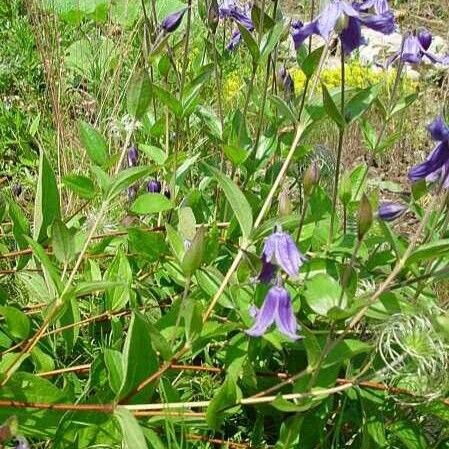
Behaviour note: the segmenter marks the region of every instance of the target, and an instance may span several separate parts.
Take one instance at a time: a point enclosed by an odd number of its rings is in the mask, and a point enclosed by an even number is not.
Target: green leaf
[[[162,233],[150,232],[146,232],[138,228],[130,228],[128,231],[129,240],[136,252],[142,255],[147,259],[151,261],[159,260],[168,252],[168,248]]]
[[[65,186],[78,195],[82,198],[87,199],[91,199],[95,197],[95,188],[94,184],[91,179],[85,176],[71,174],[73,175],[67,175],[63,177],[63,182]]]
[[[414,93],[404,97],[400,98],[398,102],[396,104],[391,112],[390,117],[394,116],[394,115],[410,106],[418,97],[418,93]]]
[[[55,219],[60,217],[60,202],[59,193],[55,176],[51,167],[44,153],[42,151],[40,155],[39,172],[34,213],[34,240],[40,243],[47,239],[47,229]]]
[[[279,22],[272,28],[267,37],[262,39],[261,45],[260,56],[260,61],[262,61],[269,56],[279,42],[282,34],[284,30],[284,26],[283,22]]]
[[[225,416],[225,410],[236,403],[239,395],[237,389],[236,380],[229,378],[227,378],[224,383],[216,393],[209,405],[206,414],[206,421],[209,427],[218,430],[224,422]]]
[[[281,98],[275,95],[270,95],[269,97],[269,101],[271,101],[274,105],[279,113],[289,121],[289,122],[294,123],[296,122],[296,116],[290,105],[289,105]]]
[[[148,448],[143,431],[135,417],[126,408],[122,407],[117,407],[114,415],[119,423],[122,431],[124,447],[126,449],[146,449]]]
[[[131,211],[137,214],[148,214],[157,213],[169,210],[173,208],[172,202],[162,194],[158,193],[146,193],[139,196],[134,202],[131,207]]]
[[[30,321],[28,317],[25,313],[18,309],[13,307],[5,306],[0,306],[0,314],[5,318],[6,326],[10,334],[15,338],[22,340],[24,340],[28,337],[30,329]]]
[[[315,72],[318,67],[319,63],[321,59],[324,48],[324,46],[319,47],[313,51],[306,57],[301,65],[301,69],[306,77],[310,79]]]
[[[324,107],[330,119],[336,123],[338,127],[343,128],[345,127],[346,123],[340,111],[337,107],[335,103],[326,86],[322,82],[323,101]]]
[[[131,80],[127,92],[127,107],[128,113],[136,119],[140,119],[148,109],[152,95],[152,86],[148,74],[145,69],[135,74]]]
[[[210,166],[206,166],[209,171],[211,171],[214,176],[217,180],[219,185],[224,192],[227,199],[231,207],[234,212],[239,223],[242,231],[243,238],[247,240],[251,234],[253,223],[253,217],[251,208],[245,196],[233,181],[225,175],[216,169]]]
[[[407,449],[426,449],[428,445],[427,441],[421,429],[417,426],[411,422],[405,421],[399,421],[390,426],[390,429],[394,436],[396,436]]]
[[[182,105],[173,94],[161,87],[153,84],[153,91],[155,95],[177,118],[181,118],[183,113],[183,109]]]
[[[255,3],[251,9],[251,18],[254,24],[255,30],[259,31],[262,25],[262,33],[266,33],[266,32],[274,27],[275,23],[269,15],[264,12],[262,12],[260,7]]]
[[[342,290],[338,282],[333,278],[326,274],[322,273],[317,275],[305,282],[306,289],[306,293],[305,297],[308,305],[314,312],[320,315],[326,316],[332,309],[336,308],[340,309],[346,307],[347,303],[346,295],[342,295]],[[341,297],[341,303],[339,308],[340,299]]]
[[[353,339],[345,339],[337,344],[328,355],[323,364],[323,367],[327,367],[336,364],[344,362],[348,363],[351,358],[357,355],[362,353],[371,352],[373,349],[372,345],[362,341]]]
[[[130,267],[129,262],[123,251],[119,250],[117,255],[109,266],[105,274],[105,279],[109,282],[113,282],[114,284],[106,290],[106,306],[108,310],[115,310],[122,309],[127,303],[129,299],[132,280],[132,271]]]
[[[73,258],[75,254],[75,243],[73,234],[69,230],[63,222],[58,218],[53,223],[51,229],[51,238],[53,250],[55,255],[59,262],[68,264]]]
[[[409,266],[415,263],[440,257],[445,256],[449,253],[449,239],[444,239],[436,241],[427,243],[419,246],[409,257],[406,262],[406,266]]]
[[[157,164],[162,166],[165,162],[167,159],[167,155],[166,155],[165,151],[160,148],[153,145],[145,144],[139,144],[139,149],[149,157],[153,161]]]
[[[61,326],[73,325],[75,323],[79,322],[81,318],[77,300],[76,301],[76,297],[72,296],[69,301],[66,301],[65,310],[59,320]],[[74,327],[67,329],[62,332],[66,347],[66,354],[71,354],[79,335],[79,326],[74,326]]]
[[[305,417],[298,413],[293,416],[289,417],[282,422],[280,429],[280,433],[278,441],[276,442],[275,449],[288,449],[296,447],[300,437],[300,432],[304,418]]]
[[[245,149],[238,146],[232,145],[225,145],[224,148],[224,152],[225,154],[230,160],[234,165],[241,165],[248,157],[250,153]]]
[[[197,233],[195,215],[190,207],[181,207],[178,212],[178,230],[184,240],[188,240],[192,241],[195,237]]]
[[[380,90],[380,85],[378,84],[376,85],[370,86],[362,90],[354,96],[351,99],[345,106],[345,118],[347,123],[349,124],[360,117],[363,113],[367,111],[379,94]]]
[[[122,356],[120,352],[116,350],[108,348],[105,348],[104,353],[104,359],[108,374],[108,378],[111,388],[117,395],[120,391],[124,378],[123,373],[123,369]]]
[[[250,52],[252,58],[253,66],[257,65],[259,60],[260,56],[259,48],[257,42],[251,33],[243,26],[239,24],[237,24],[242,37],[246,44]]]
[[[22,212],[19,206],[12,200],[8,200],[8,214],[11,220],[13,226],[12,231],[14,239],[20,250],[29,247],[27,238],[30,234],[29,224],[25,216]],[[25,266],[30,257],[31,256],[23,256],[18,259],[17,266],[18,271]]]
[[[89,157],[93,163],[99,166],[105,166],[108,161],[108,145],[106,141],[102,135],[89,124],[81,119],[78,124],[79,128],[80,138],[81,142]]]
[[[140,383],[146,379],[159,368],[158,360],[151,344],[150,330],[148,326],[146,318],[138,312],[134,312],[132,316],[125,342],[122,355],[123,363],[124,381],[121,387],[120,396],[121,398],[125,397],[133,391]],[[140,401],[148,401],[156,385],[150,384],[137,394],[133,396],[133,400],[137,403]],[[142,356],[145,359],[143,364]]]
[[[149,167],[142,166],[140,167],[131,167],[121,171],[112,179],[108,195],[110,201],[127,188],[133,184],[138,180],[152,172],[152,169]]]

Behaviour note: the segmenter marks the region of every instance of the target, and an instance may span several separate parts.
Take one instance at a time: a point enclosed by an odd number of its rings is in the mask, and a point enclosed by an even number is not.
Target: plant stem
[[[330,246],[333,240],[333,236],[335,219],[337,206],[338,192],[342,153],[345,130],[345,126],[341,125],[339,128],[339,137],[337,151],[337,157],[333,190],[332,207],[331,219],[329,232],[328,245]],[[345,62],[343,46],[341,46],[341,104],[340,108],[342,117],[345,118]]]
[[[248,87],[243,111],[242,115],[242,119],[239,126],[238,137],[238,144],[241,145],[242,136],[244,127],[246,127],[246,118],[248,110],[250,100],[254,85],[255,78],[257,70],[257,66],[254,62],[252,69],[252,71],[250,81]]]

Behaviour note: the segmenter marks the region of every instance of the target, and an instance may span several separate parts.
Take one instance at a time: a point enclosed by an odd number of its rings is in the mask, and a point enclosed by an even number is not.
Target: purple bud
[[[160,193],[161,191],[161,184],[159,181],[155,180],[150,180],[147,184],[147,191],[151,193]]]
[[[419,31],[417,36],[419,41],[421,45],[424,50],[428,50],[430,48],[432,41],[432,34],[426,29],[421,29],[423,30]]]
[[[407,210],[407,206],[398,203],[390,202],[384,202],[379,205],[378,211],[378,219],[389,222],[395,220],[404,214]]]
[[[19,197],[22,193],[22,186],[19,184],[14,184],[11,189],[14,196]]]
[[[161,27],[165,32],[170,33],[176,30],[180,25],[182,21],[183,17],[187,10],[187,8],[182,9],[171,14],[170,14],[164,18],[161,24]]]
[[[128,158],[128,165],[129,167],[133,167],[138,165],[138,160],[139,156],[137,148],[134,146],[133,146],[129,148],[127,156]]]
[[[15,445],[15,449],[30,449],[30,445],[29,444],[25,438],[21,436],[17,436],[13,441]]]

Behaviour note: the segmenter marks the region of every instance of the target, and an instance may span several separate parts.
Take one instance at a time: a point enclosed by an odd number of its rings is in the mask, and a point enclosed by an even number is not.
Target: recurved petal
[[[378,216],[380,220],[387,221],[393,221],[403,215],[407,209],[407,206],[399,203],[391,202],[384,202],[380,204],[378,211]]]
[[[360,19],[353,17],[349,17],[347,28],[346,26],[341,33],[341,38],[343,49],[345,54],[349,54],[356,49],[365,44],[365,40],[362,36],[361,32]]]
[[[294,44],[295,49],[298,49],[307,38],[313,34],[318,34],[316,21],[308,23],[304,25],[298,26],[300,22],[295,23],[295,25],[292,24],[292,37]]]
[[[290,338],[294,340],[301,338],[297,333],[298,329],[298,324],[292,308],[291,301],[290,297],[288,293],[285,289],[278,287],[273,287],[273,289],[276,289],[276,293],[278,297],[278,302],[277,313],[275,319],[276,324],[279,331]]]
[[[424,179],[428,176],[441,169],[443,165],[449,161],[449,142],[443,142],[438,144],[435,149],[431,152],[429,156],[425,161],[420,164],[415,165],[409,172],[408,176],[411,181],[417,181],[421,179]]]
[[[390,10],[382,14],[360,14],[360,20],[362,24],[369,28],[384,34],[390,34],[394,32],[395,28],[395,21],[393,13]]]
[[[326,40],[330,39],[332,33],[335,28],[337,22],[343,12],[342,7],[342,1],[337,1],[329,4],[323,11],[317,19],[316,24],[317,32]]]
[[[275,256],[277,264],[282,267],[282,268],[288,275],[293,277],[298,275],[299,269],[302,262],[301,255],[298,250],[295,243],[291,237],[291,236],[286,233],[282,232],[283,233],[278,233],[276,242],[275,251]]]

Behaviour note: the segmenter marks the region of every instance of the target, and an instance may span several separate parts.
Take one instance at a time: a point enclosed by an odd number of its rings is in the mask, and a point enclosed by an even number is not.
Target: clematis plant
[[[400,59],[402,62],[414,65],[419,64],[425,59],[433,63],[449,64],[449,57],[435,55],[428,51],[433,40],[432,35],[428,30],[422,28],[422,30],[409,33],[406,34],[400,50],[391,56],[386,62],[386,66],[388,66]]]
[[[298,324],[292,308],[291,299],[287,290],[280,286],[273,286],[269,290],[261,308],[252,307],[251,312],[255,320],[254,325],[245,332],[249,335],[256,337],[261,336],[266,333],[269,327],[274,323],[280,332],[293,340],[303,338],[297,333],[300,328]]]
[[[449,167],[449,127],[441,116],[435,119],[428,127],[428,130],[432,138],[438,143],[423,163],[415,165],[409,172],[408,177],[413,182],[424,179],[431,182],[442,181],[445,188],[449,187],[448,171]]]
[[[357,3],[351,4],[344,0],[332,0],[314,21],[304,24],[299,22],[295,22],[292,27],[292,36],[296,50],[310,36],[314,34],[321,36],[324,40],[329,41],[334,32],[338,34],[341,40],[344,53],[349,54],[356,49],[365,43],[361,33],[361,29],[362,25],[384,34],[390,34],[394,31],[395,25],[393,13],[389,10],[387,2],[379,4],[373,2],[358,4]],[[375,12],[371,13],[367,12],[372,6],[375,7]],[[375,13],[381,9],[383,13]]]
[[[147,191],[150,193],[160,193],[162,188],[161,184],[159,181],[152,179],[154,180],[150,180],[147,184]]]
[[[137,148],[135,146],[131,146],[133,147],[130,147],[127,154],[128,164],[129,167],[133,167],[138,165],[138,160],[139,156]]]
[[[169,33],[173,32],[179,27],[186,12],[188,8],[184,8],[182,9],[171,14],[170,14],[164,18],[161,24],[161,28],[167,33]]]

